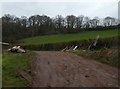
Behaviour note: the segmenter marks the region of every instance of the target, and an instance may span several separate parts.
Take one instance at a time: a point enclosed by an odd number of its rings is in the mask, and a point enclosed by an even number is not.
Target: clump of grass
[[[27,83],[28,82],[23,79],[23,78],[16,76],[16,71],[19,69],[23,69],[25,70],[30,68],[31,57],[30,59],[31,52],[28,52],[24,54],[14,53],[7,52],[3,52],[2,61],[2,86],[5,87],[26,87]]]
[[[94,59],[101,62],[112,66],[119,67],[120,68],[119,64],[117,63],[119,63],[118,60],[118,52],[117,48],[108,48],[110,49],[106,49],[94,50],[81,50],[71,51],[76,54],[90,59]]]

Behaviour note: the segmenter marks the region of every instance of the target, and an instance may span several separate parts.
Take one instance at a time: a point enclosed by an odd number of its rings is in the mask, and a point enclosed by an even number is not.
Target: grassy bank
[[[30,55],[33,53],[29,52],[28,52],[24,54],[13,53],[3,52],[2,63],[2,79],[3,77],[2,82],[2,86],[5,87],[25,87],[27,86],[27,82],[22,78],[18,76],[17,77],[16,71],[20,69],[25,69],[25,70],[29,68],[30,68],[30,64],[31,60]]]
[[[112,66],[119,67],[120,69],[120,65],[117,63],[119,63],[118,56],[119,58],[118,53],[118,49],[116,48],[109,48],[111,49],[106,49],[94,50],[90,51],[92,50],[82,50],[70,51],[76,54],[84,57],[90,59],[94,59],[98,61]]]
[[[101,38],[106,38],[118,36],[118,29],[114,29],[116,30],[101,31],[91,31],[78,33],[68,34],[62,34],[56,35],[44,36],[40,36],[29,38],[23,39],[22,41],[24,42],[23,45],[36,45],[45,44],[54,43],[67,42],[81,40],[95,39],[98,34]]]

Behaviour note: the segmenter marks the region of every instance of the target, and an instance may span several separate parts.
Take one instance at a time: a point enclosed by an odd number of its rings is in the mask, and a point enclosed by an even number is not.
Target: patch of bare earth
[[[83,58],[79,56],[72,53],[58,52],[37,51],[35,51],[35,52],[35,58],[32,62],[31,69],[31,77],[30,81],[31,87],[118,87],[118,69],[104,64],[98,62],[94,60],[86,59]]]

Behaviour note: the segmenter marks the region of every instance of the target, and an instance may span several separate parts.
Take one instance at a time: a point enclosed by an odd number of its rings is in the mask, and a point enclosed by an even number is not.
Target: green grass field
[[[40,36],[29,38],[24,39],[21,41],[25,42],[21,45],[31,45],[46,44],[51,43],[66,42],[80,40],[82,40],[95,39],[98,34],[101,38],[106,38],[111,37],[118,36],[118,29],[114,29],[116,30],[102,31],[95,31],[85,32],[70,34],[60,34],[56,35],[44,36]]]
[[[17,76],[16,72],[18,69],[22,69],[26,70],[30,68],[31,57],[30,59],[31,52],[28,52],[24,54],[15,53],[3,52],[2,59],[2,87],[26,87],[27,83],[27,81],[26,81],[22,78],[19,76]]]

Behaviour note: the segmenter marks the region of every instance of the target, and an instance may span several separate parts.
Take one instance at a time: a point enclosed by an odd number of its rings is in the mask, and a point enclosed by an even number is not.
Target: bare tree
[[[60,28],[64,27],[65,22],[64,21],[64,17],[60,16],[62,15],[57,15],[55,19],[54,20],[56,28]]]
[[[112,26],[114,24],[115,20],[115,18],[111,17],[107,17],[103,20],[104,26]]]
[[[21,16],[21,24],[23,27],[27,27],[28,25],[28,20],[26,16]]]
[[[83,23],[83,28],[89,28],[90,26],[90,18],[89,17],[85,17]]]
[[[77,17],[76,18],[76,28],[81,28],[82,26],[83,21],[84,17],[85,16],[81,15]]]
[[[90,27],[94,28],[98,26],[100,21],[98,17],[93,18],[95,19],[90,20]]]
[[[74,28],[75,24],[76,17],[73,15],[69,15],[66,17],[67,23],[67,28]]]

